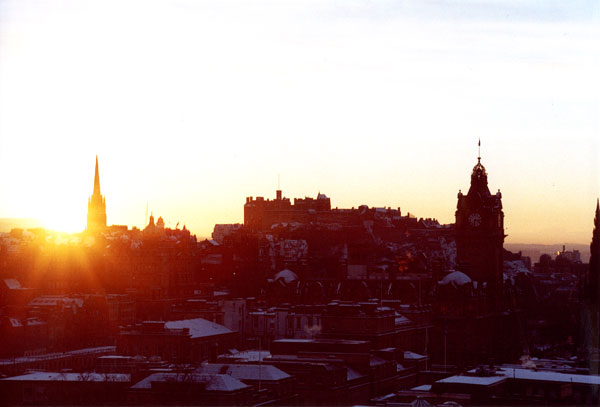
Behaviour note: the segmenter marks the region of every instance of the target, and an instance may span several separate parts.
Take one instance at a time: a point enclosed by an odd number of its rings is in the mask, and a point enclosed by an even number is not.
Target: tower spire
[[[480,139],[479,137],[478,144],[478,162],[480,162],[481,158],[480,150],[481,144]]]
[[[93,194],[101,195],[100,188],[99,173],[98,160],[98,156],[96,155],[95,171],[94,184]]]
[[[87,225],[86,230],[90,232],[97,232],[106,228],[106,207],[104,198],[101,194],[100,188],[99,173],[98,156],[96,155],[95,171],[93,192],[88,201],[88,206]]]

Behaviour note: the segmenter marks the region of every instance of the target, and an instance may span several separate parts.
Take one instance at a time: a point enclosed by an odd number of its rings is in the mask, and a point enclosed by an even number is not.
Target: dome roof
[[[275,281],[282,279],[287,284],[298,280],[298,276],[292,271],[288,269],[284,269],[276,274],[274,278]]]
[[[471,278],[466,274],[459,271],[453,271],[448,274],[441,280],[437,283],[441,285],[446,285],[450,284],[455,287],[462,286],[467,284],[472,283]]]

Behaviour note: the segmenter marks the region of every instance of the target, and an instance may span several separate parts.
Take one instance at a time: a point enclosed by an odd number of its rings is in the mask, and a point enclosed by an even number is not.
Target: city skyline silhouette
[[[132,1],[121,7],[90,1],[30,6],[10,1],[2,2],[0,73],[0,173],[0,188],[6,192],[0,206],[1,218],[34,218],[47,228],[77,231],[86,225],[85,197],[89,196],[90,157],[101,157],[109,223],[143,226],[147,204],[173,226],[179,222],[200,236],[209,236],[214,224],[242,222],[241,204],[246,196],[273,196],[280,173],[282,191],[289,197],[315,196],[320,191],[332,197],[334,207],[389,206],[446,223],[453,222],[453,201],[477,155],[476,142],[481,137],[483,160],[491,171],[490,183],[503,191],[509,243],[585,243],[590,235],[587,216],[600,192],[597,133],[598,76],[597,19],[593,3],[526,5],[515,2],[474,3],[467,7],[412,1],[403,6],[384,3],[338,5],[326,1],[316,5],[302,1],[295,7],[269,2],[251,5],[232,0],[226,10],[216,2],[147,3]]]

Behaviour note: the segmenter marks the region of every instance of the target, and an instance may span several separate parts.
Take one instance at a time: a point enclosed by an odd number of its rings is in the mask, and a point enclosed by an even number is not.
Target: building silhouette
[[[502,292],[503,276],[503,245],[505,236],[503,224],[504,218],[500,189],[494,196],[490,193],[487,182],[487,173],[485,168],[481,163],[481,156],[472,171],[470,188],[466,196],[459,191],[456,215],[456,258],[458,268],[479,285],[486,288],[488,295],[493,298],[497,298]]]
[[[437,284],[435,296],[435,313],[437,317],[437,324],[441,329],[438,344],[433,348],[434,359],[461,366],[494,361],[515,360],[521,351],[520,313],[508,305],[503,286],[504,273],[503,252],[504,233],[502,204],[500,191],[493,195],[489,191],[487,183],[487,173],[478,156],[478,161],[472,171],[470,188],[466,196],[459,191],[456,214],[455,234],[456,248],[456,263],[458,270],[450,270]]]
[[[101,194],[99,177],[98,158],[96,155],[94,183],[93,193],[88,200],[88,205],[87,224],[86,231],[91,232],[96,232],[104,230],[107,224],[106,219],[106,208],[105,199]]]
[[[294,222],[307,223],[311,221],[321,220],[323,216],[331,213],[331,207],[330,198],[319,192],[317,198],[306,197],[302,199],[295,198],[292,204],[289,198],[283,197],[281,190],[276,190],[276,199],[272,200],[261,197],[247,197],[244,207],[244,225],[253,230],[260,230],[268,228],[274,224],[284,222]]]
[[[594,225],[592,240],[590,245],[590,249],[589,272],[588,270],[585,286],[585,297],[589,303],[597,307],[600,299],[600,200],[597,200],[597,204],[595,212]]]

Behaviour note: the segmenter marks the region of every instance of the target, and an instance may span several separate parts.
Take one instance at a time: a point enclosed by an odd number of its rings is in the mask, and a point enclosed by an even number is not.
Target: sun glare
[[[61,209],[57,208],[52,213],[44,214],[40,217],[40,220],[42,227],[48,230],[52,230],[58,232],[74,233],[81,232],[85,229],[85,214],[78,211],[72,211],[70,207],[66,207]]]
[[[76,233],[83,231],[85,227],[81,223],[78,219],[70,219],[67,217],[59,217],[57,218],[42,221],[43,226],[45,229],[52,230],[58,232]]]

